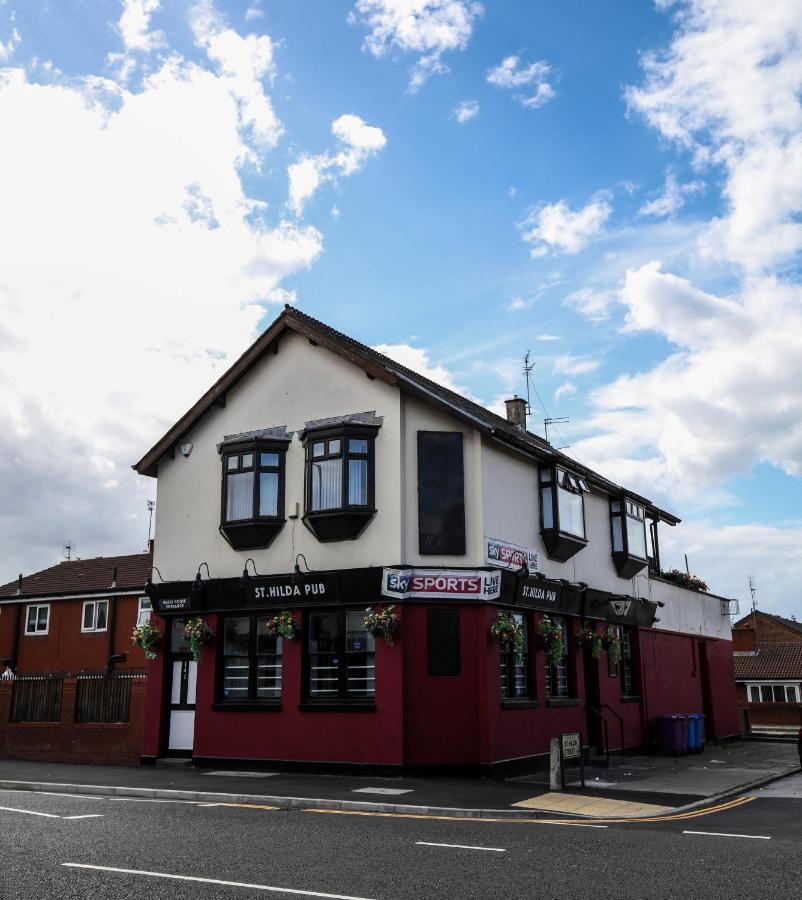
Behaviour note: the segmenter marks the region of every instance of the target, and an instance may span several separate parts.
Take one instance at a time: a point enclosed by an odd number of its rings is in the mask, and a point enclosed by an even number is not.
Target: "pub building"
[[[552,736],[578,731],[591,753],[652,745],[659,715],[703,711],[709,737],[738,733],[728,599],[678,586],[660,576],[659,529],[679,523],[674,515],[581,465],[527,430],[524,401],[511,399],[505,419],[294,309],[289,307],[133,468],[158,481],[154,567],[147,589],[161,637],[156,658],[149,664],[143,763],[168,755],[190,756],[198,765],[242,764],[326,768],[367,767],[385,772],[454,771],[501,774],[543,766]],[[396,623],[391,635],[366,626],[369,609]],[[187,621],[204,632],[196,663],[184,631]]]

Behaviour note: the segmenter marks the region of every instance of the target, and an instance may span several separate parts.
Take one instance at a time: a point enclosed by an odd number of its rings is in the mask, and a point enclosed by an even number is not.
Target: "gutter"
[[[28,603],[42,603],[66,600],[85,600],[111,598],[121,596],[145,596],[144,585],[142,589],[137,589],[106,591],[93,593],[73,594],[61,594],[39,595],[32,594],[14,595],[8,598],[0,600],[0,606]]]

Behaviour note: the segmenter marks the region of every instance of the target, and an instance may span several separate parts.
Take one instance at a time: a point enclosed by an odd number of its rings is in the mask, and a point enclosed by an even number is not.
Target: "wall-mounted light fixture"
[[[192,585],[192,591],[198,592],[204,589],[204,583],[201,577],[201,568],[206,566],[207,575],[207,579],[211,580],[211,577],[208,565],[205,561],[199,564],[195,579]]]
[[[248,573],[248,563],[251,563],[254,575],[261,577],[261,573],[256,570],[255,563],[252,558],[247,558],[245,563],[240,580],[240,586],[243,588],[247,588],[251,586],[253,580],[252,576]]]
[[[305,580],[305,576],[300,567],[298,560],[303,559],[307,574],[312,572],[303,553],[298,553],[296,556],[294,568],[291,578],[291,583],[294,585],[298,585],[303,584]]]

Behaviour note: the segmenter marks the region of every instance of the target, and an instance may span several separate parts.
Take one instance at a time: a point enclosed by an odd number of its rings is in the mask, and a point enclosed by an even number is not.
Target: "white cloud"
[[[124,48],[123,52],[108,53],[107,60],[112,65],[119,65],[119,76],[122,81],[127,81],[138,63],[134,54],[147,54],[166,46],[165,36],[161,30],[150,30],[151,17],[160,9],[160,0],[121,0],[122,11],[116,27]]]
[[[515,90],[525,87],[525,91],[514,94],[516,100],[526,108],[537,108],[545,104],[555,96],[555,90],[547,80],[551,73],[551,67],[544,61],[536,61],[527,65],[522,65],[518,56],[512,55],[502,60],[500,64],[487,72],[487,82],[496,87]]]
[[[521,296],[516,296],[507,304],[506,309],[513,312],[525,310],[531,308],[534,302],[534,298],[526,299]]]
[[[683,183],[679,182],[674,172],[669,171],[666,176],[665,182],[662,192],[643,205],[638,212],[638,216],[645,216],[661,218],[675,215],[684,205],[688,196],[698,193],[704,189],[704,185],[701,181],[695,180],[691,182]]]
[[[452,113],[453,118],[459,123],[463,124],[475,118],[479,113],[479,104],[477,100],[467,100],[459,103]]]
[[[16,28],[13,28],[9,37],[5,43],[0,39],[0,63],[8,61],[13,55],[17,46],[21,41],[21,37]]]
[[[242,94],[258,89],[250,75],[232,89],[232,67],[214,40],[217,30],[208,37],[210,63],[192,63],[175,52],[135,87],[96,75],[66,80],[53,73],[47,84],[18,68],[0,68],[0,197],[0,504],[1,580],[49,564],[59,554],[62,539],[73,537],[86,555],[132,551],[144,545],[148,525],[144,499],[154,496],[154,482],[136,477],[129,467],[253,341],[267,304],[295,300],[281,282],[308,267],[323,250],[320,232],[267,215],[282,206],[248,194],[240,174],[245,161],[264,161],[268,147],[242,110]],[[248,65],[251,76],[267,71],[265,55]],[[277,136],[281,125],[274,120],[270,134]],[[31,197],[47,198],[45,209]]]
[[[263,10],[259,6],[258,2],[253,2],[246,10],[244,15],[246,21],[251,21],[262,18],[264,14]]]
[[[576,385],[569,381],[566,381],[555,390],[554,397],[555,402],[558,402],[565,397],[573,396],[577,391]]]
[[[543,334],[539,334],[536,338],[538,341],[549,342],[557,341],[561,339],[559,336],[545,333]]]
[[[577,253],[591,240],[600,234],[613,211],[606,193],[601,191],[586,206],[573,211],[564,200],[551,204],[542,205],[531,210],[518,226],[522,239],[532,245],[531,256],[536,258],[547,255],[552,252]]]
[[[575,307],[583,315],[592,321],[602,321],[609,317],[611,308],[617,298],[616,292],[611,290],[585,287],[574,291],[565,298],[564,304]]]
[[[337,175],[349,176],[358,171],[369,157],[381,151],[386,146],[386,137],[380,128],[367,125],[358,115],[346,114],[341,116],[332,123],[331,129],[341,148],[335,153],[326,153],[315,156],[305,155],[288,167],[289,189],[289,205],[297,216],[301,215],[305,204],[323,183],[335,181]]]
[[[465,50],[472,34],[475,20],[483,14],[483,6],[474,0],[357,0],[348,21],[365,27],[369,30],[362,47],[378,59],[393,50],[420,56],[411,69],[410,91],[414,92],[433,74],[439,74],[449,71],[441,59],[443,53]]]
[[[566,353],[554,357],[553,362],[553,369],[555,373],[576,376],[588,373],[597,369],[601,364],[599,360],[593,359],[588,357],[576,356]]]
[[[711,221],[706,243],[707,253],[755,271],[776,264],[802,249],[802,223],[797,214],[802,205],[802,65],[799,48],[802,43],[802,20],[798,0],[774,0],[769,11],[743,0],[686,0],[675,5],[676,30],[669,46],[644,57],[645,84],[627,91],[628,104],[666,138],[693,152],[697,165],[722,167],[726,178],[724,197],[729,207],[724,217]]]
[[[453,374],[445,366],[432,363],[429,353],[426,349],[414,347],[405,343],[383,344],[375,345],[373,349],[389,357],[402,365],[447,388],[458,393],[465,394],[465,389],[454,382]]]

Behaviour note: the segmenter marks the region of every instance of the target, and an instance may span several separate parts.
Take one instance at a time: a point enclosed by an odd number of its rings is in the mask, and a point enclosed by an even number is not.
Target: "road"
[[[792,776],[757,794],[756,798],[713,813],[649,822],[514,823],[306,811],[5,791],[0,792],[0,899],[7,900],[166,898],[173,900],[245,900],[259,897],[342,898],[358,900],[549,898],[729,898],[751,897],[798,898],[802,895],[802,776]]]

